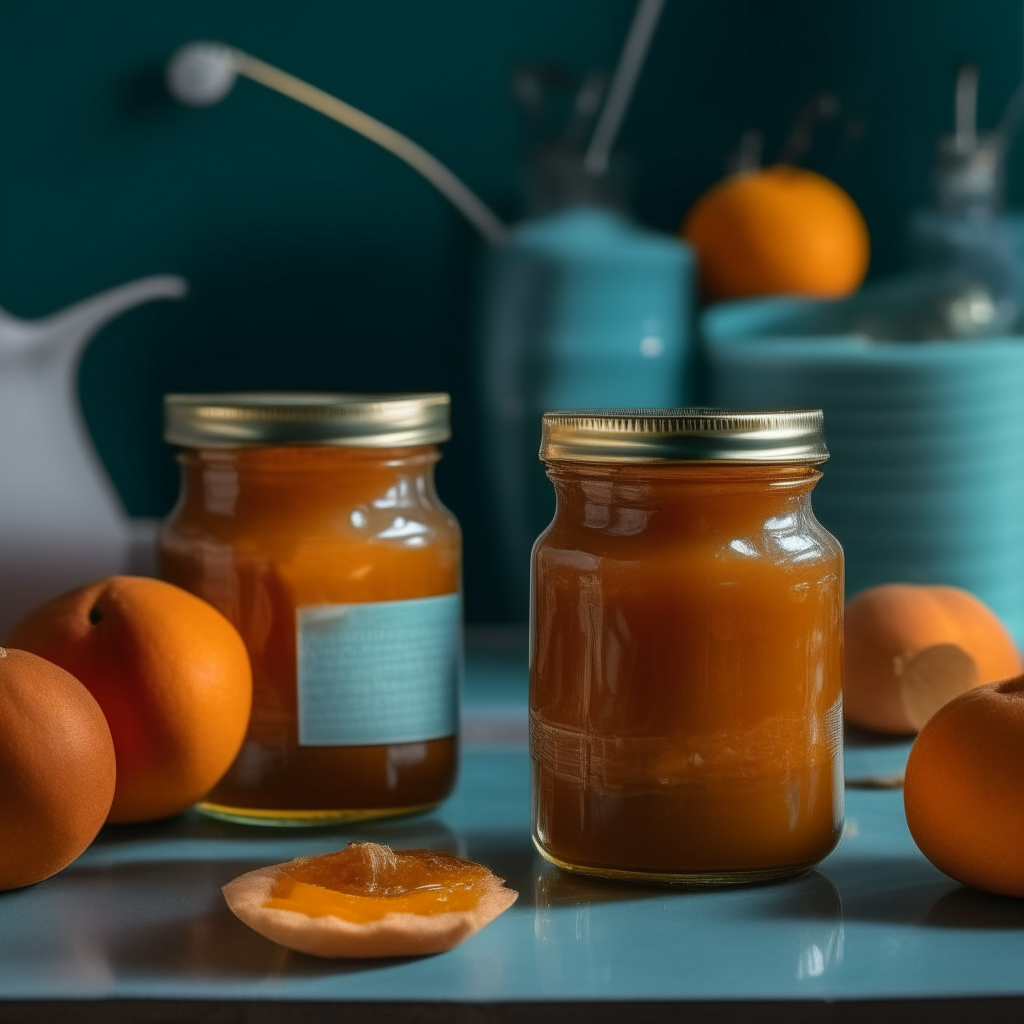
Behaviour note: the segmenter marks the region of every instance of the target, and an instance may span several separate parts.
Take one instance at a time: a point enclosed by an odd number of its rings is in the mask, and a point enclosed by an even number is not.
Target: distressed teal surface
[[[69,998],[512,1001],[547,1000],[827,999],[1024,993],[1024,903],[965,890],[932,868],[915,848],[905,826],[900,791],[848,790],[846,838],[818,870],[794,881],[762,887],[696,892],[606,884],[567,877],[538,859],[529,841],[528,757],[524,745],[470,746],[456,794],[434,815],[357,828],[278,831],[235,826],[190,815],[159,825],[110,828],[72,868],[37,886],[0,895],[0,999]],[[251,932],[228,913],[218,887],[244,870],[300,855],[331,851],[355,837],[453,851],[487,863],[521,893],[513,909],[449,954],[405,960],[344,963],[290,953]],[[501,708],[524,715],[524,662],[519,649],[476,654],[469,663],[468,704],[471,709]],[[899,770],[908,744],[874,741],[858,745],[847,765],[861,775]]]

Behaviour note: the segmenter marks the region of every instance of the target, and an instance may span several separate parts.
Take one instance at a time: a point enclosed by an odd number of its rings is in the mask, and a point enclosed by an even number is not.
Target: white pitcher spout
[[[39,320],[29,322],[20,321],[19,326],[34,335],[30,343],[36,346],[56,344],[70,357],[79,354],[88,340],[106,323],[127,310],[155,299],[174,299],[183,297],[188,291],[188,282],[176,275],[154,275],[107,290]]]
[[[183,297],[188,287],[181,277],[160,274],[108,290],[40,320],[23,320],[0,310],[0,479],[3,483],[0,524],[0,633],[37,603],[91,579],[126,571],[132,539],[129,524],[118,496],[94,448],[78,405],[76,376],[79,360],[91,337],[109,320],[131,308],[154,299]]]

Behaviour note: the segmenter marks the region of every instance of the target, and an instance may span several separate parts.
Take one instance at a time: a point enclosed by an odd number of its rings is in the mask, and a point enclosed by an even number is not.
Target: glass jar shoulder
[[[583,515],[559,512],[535,544],[534,555],[537,567],[564,565],[595,570],[624,563],[660,567],[699,560],[709,570],[727,572],[732,568],[815,573],[842,564],[842,549],[837,540],[816,518],[809,506],[794,505],[761,517],[723,521],[705,516],[654,519],[638,508],[593,508]]]
[[[431,479],[435,458],[373,460],[324,460],[309,471],[308,465],[249,465],[229,459],[184,459],[183,495],[160,534],[161,564],[171,577],[207,576],[212,587],[235,575],[270,574],[284,583],[297,600],[318,602],[390,600],[455,592],[460,588],[461,536],[457,520],[438,498]]]
[[[164,530],[169,538],[201,538],[214,543],[280,546],[281,542],[316,539],[347,545],[391,543],[415,549],[430,546],[460,544],[460,529],[454,516],[440,501],[432,480],[437,453],[433,450],[400,457],[375,459],[362,452],[349,453],[272,450],[261,459],[230,453],[186,453],[183,457],[183,493]]]

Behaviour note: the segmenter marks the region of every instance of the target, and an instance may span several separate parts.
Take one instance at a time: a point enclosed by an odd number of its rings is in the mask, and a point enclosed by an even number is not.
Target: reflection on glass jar
[[[542,454],[557,495],[557,515],[534,549],[530,709],[534,840],[544,857],[568,870],[610,877],[697,883],[749,882],[801,873],[826,856],[838,841],[843,818],[841,664],[843,570],[841,548],[813,517],[810,496],[825,457],[820,412],[742,413],[684,411],[547,414]]]
[[[449,793],[455,777],[458,685],[461,660],[460,532],[453,516],[439,501],[432,482],[438,442],[448,437],[448,396],[168,396],[168,439],[181,446],[182,494],[160,537],[163,577],[208,600],[238,626],[253,663],[254,701],[249,733],[237,760],[200,808],[219,817],[272,824],[314,824],[403,813],[435,805]]]

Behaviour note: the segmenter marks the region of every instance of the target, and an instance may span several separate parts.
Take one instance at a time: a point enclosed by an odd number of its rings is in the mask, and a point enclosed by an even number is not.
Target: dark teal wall
[[[555,62],[577,71],[613,63],[633,7],[632,0],[377,0],[371,3],[258,0],[148,2],[37,0],[5,7],[0,35],[0,303],[17,315],[37,316],[129,278],[164,270],[185,274],[194,288],[185,303],[152,305],[115,322],[98,336],[81,366],[81,394],[90,429],[131,513],[160,515],[172,502],[177,483],[169,453],[159,441],[159,401],[164,391],[274,387],[361,390],[448,389],[454,394],[456,434],[441,470],[440,488],[466,526],[469,614],[484,621],[503,615],[494,591],[476,431],[472,313],[481,246],[473,234],[427,186],[390,157],[311,112],[244,81],[220,107],[184,110],[164,96],[162,63],[177,44],[198,37],[229,41],[311,80],[405,131],[444,159],[505,216],[517,214],[523,130],[508,89],[510,67],[522,62]],[[696,195],[720,174],[725,155],[745,127],[766,128],[772,156],[801,101],[816,87],[834,86],[866,131],[852,144],[844,120],[822,132],[808,161],[846,184],[867,213],[875,242],[875,269],[898,267],[904,213],[927,196],[927,171],[935,134],[950,128],[951,78],[958,63],[972,59],[982,67],[982,121],[992,123],[1021,73],[1022,21],[1020,0],[848,0],[836,1],[670,0],[623,136],[637,163],[634,208],[643,221],[671,231]]]

